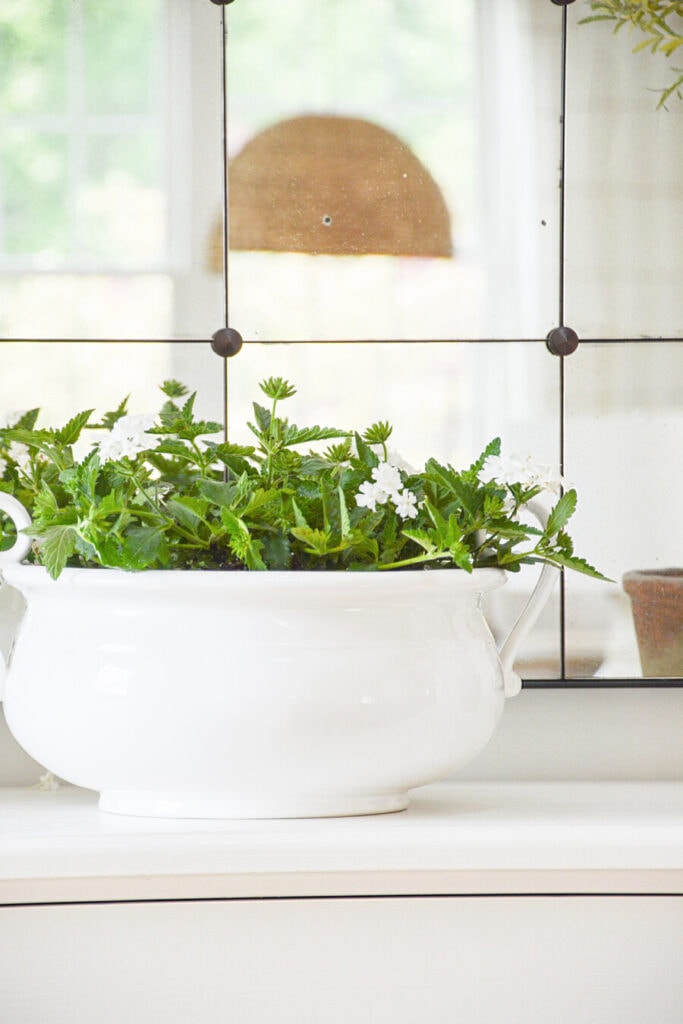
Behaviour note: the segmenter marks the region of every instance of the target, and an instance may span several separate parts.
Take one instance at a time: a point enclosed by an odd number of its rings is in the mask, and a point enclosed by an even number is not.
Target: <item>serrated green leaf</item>
[[[554,552],[551,557],[553,562],[558,565],[578,572],[585,575],[607,582],[615,582],[604,575],[584,559],[576,556],[569,556],[561,552]]]
[[[231,482],[217,481],[207,479],[203,479],[197,484],[200,495],[205,498],[210,502],[219,506],[231,506],[238,496],[238,494],[235,483]]]
[[[155,453],[168,455],[188,461],[194,461],[195,455],[183,441],[170,437],[164,437],[164,439],[158,444],[154,450]]]
[[[299,466],[299,475],[309,477],[318,477],[321,473],[328,472],[332,469],[332,464],[326,457],[312,453],[302,457]]]
[[[577,496],[576,491],[572,489],[566,492],[559,500],[550,513],[547,523],[543,531],[544,536],[548,537],[552,537],[562,530],[573,514],[576,508],[577,502]]]
[[[258,488],[249,495],[249,499],[246,505],[240,510],[242,516],[249,517],[266,506],[273,503],[279,503],[281,499],[281,493],[279,489],[273,488],[266,489],[262,488]]]
[[[348,538],[351,534],[351,527],[349,513],[346,504],[346,500],[343,488],[339,485],[337,490],[339,501],[339,510],[341,534],[342,538]]]
[[[14,427],[2,430],[2,436],[7,441],[20,443],[32,447],[38,447],[54,441],[55,437],[54,431],[47,429],[37,429],[28,430],[18,427]]]
[[[103,429],[110,430],[114,427],[115,423],[125,415],[127,411],[127,407],[129,399],[127,395],[120,403],[116,410],[105,413],[99,423],[93,423],[87,424],[89,429]]]
[[[53,520],[58,512],[58,505],[57,500],[54,494],[47,484],[43,483],[41,490],[36,497],[32,511],[32,517],[35,524],[47,523]]]
[[[123,496],[120,490],[107,491],[97,506],[95,514],[96,518],[100,519],[104,519],[112,515],[118,514],[122,511],[122,507]]]
[[[83,430],[87,424],[94,410],[90,409],[82,412],[73,417],[60,429],[56,431],[55,436],[56,441],[63,445],[72,445],[77,442]]]
[[[265,561],[269,569],[276,570],[287,570],[291,568],[292,558],[291,544],[287,536],[281,533],[265,537],[263,541],[263,553]]]
[[[178,437],[184,439],[191,440],[208,435],[220,433],[223,431],[223,424],[214,421],[202,420],[190,424],[186,424],[177,428],[176,432]]]
[[[52,578],[57,579],[66,565],[69,559],[74,553],[77,534],[73,526],[63,525],[55,525],[45,530],[38,542],[40,560]]]
[[[352,455],[351,440],[351,434],[340,444],[332,445],[324,451],[325,460],[337,464],[344,463],[351,459]]]
[[[40,412],[40,408],[33,408],[23,413],[13,426],[20,429],[33,430]]]
[[[239,456],[245,458],[252,457],[255,453],[256,449],[251,445],[242,445],[231,443],[218,443],[207,440],[206,445],[207,450],[216,458],[221,460],[227,457]]]
[[[296,527],[301,528],[308,528],[308,524],[298,504],[294,498],[291,498],[291,505],[294,515],[294,519]]]
[[[221,507],[221,520],[227,531],[230,548],[234,555],[250,569],[263,570],[268,569],[260,554],[264,544],[252,538],[247,524],[229,508]]]
[[[365,430],[362,436],[365,442],[372,445],[377,444],[384,444],[390,437],[393,431],[391,424],[387,421],[377,421]]]
[[[285,445],[289,446],[293,445],[337,438],[344,438],[349,436],[349,432],[339,430],[335,428],[330,428],[315,426],[300,428],[293,424],[287,424],[283,432],[282,440]]]
[[[179,495],[178,497],[171,499],[166,503],[165,508],[181,526],[194,530],[204,521],[208,507],[208,501],[201,498],[183,495]]]
[[[480,456],[469,468],[469,474],[476,476],[480,473],[489,457],[496,456],[500,456],[501,450],[501,439],[497,436],[488,444]]]
[[[406,528],[402,531],[405,536],[419,545],[423,550],[429,554],[435,553],[438,549],[434,542],[432,535],[425,530],[413,528]]]
[[[187,394],[189,389],[182,383],[174,379],[170,379],[163,382],[160,389],[164,394],[170,398],[178,398],[183,397]]]
[[[274,401],[279,401],[293,396],[296,392],[296,388],[288,381],[280,377],[271,377],[259,383],[259,387],[265,395]]]
[[[370,469],[377,467],[380,461],[379,458],[372,449],[357,432],[354,436],[355,442],[356,450],[361,463]]]
[[[320,556],[328,553],[333,545],[332,537],[327,531],[305,527],[296,527],[291,530],[291,534],[304,545],[307,552]]]
[[[127,532],[122,545],[122,556],[125,561],[125,567],[137,570],[147,568],[156,564],[162,566],[168,562],[168,553],[165,535],[162,530],[151,526],[131,527]]]
[[[254,401],[253,408],[257,426],[250,423],[248,425],[252,432],[259,438],[267,437],[270,429],[271,421],[271,412]]]

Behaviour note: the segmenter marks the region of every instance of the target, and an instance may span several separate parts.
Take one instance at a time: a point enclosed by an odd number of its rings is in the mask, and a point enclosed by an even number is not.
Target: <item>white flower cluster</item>
[[[117,420],[112,429],[107,435],[99,441],[99,454],[102,462],[118,460],[124,457],[133,458],[140,452],[147,449],[156,447],[159,442],[159,437],[146,433],[154,424],[156,416],[147,414],[127,415]]]
[[[30,453],[26,445],[16,442],[11,442],[7,449],[7,452],[11,459],[22,469],[28,462]],[[16,425],[25,414],[25,410],[13,412],[0,418],[0,429],[5,428],[10,428]],[[0,477],[6,471],[8,464],[6,459],[0,458]]]
[[[529,486],[536,486],[549,493],[558,494],[563,486],[563,479],[550,466],[537,462],[530,456],[524,457],[514,455],[510,456],[490,456],[487,460],[484,468],[480,474],[480,478],[483,482],[494,481],[500,484],[520,483]]]
[[[372,470],[372,482],[366,481],[360,485],[359,492],[355,499],[358,506],[367,508],[371,511],[376,511],[377,505],[382,505],[391,500],[395,506],[397,514],[404,519],[412,519],[417,517],[417,496],[402,485],[399,467],[387,461],[381,463]]]

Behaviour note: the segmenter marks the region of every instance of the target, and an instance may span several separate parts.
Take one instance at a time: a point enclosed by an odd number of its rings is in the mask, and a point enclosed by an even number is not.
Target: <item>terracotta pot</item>
[[[658,570],[629,571],[623,578],[623,586],[631,601],[643,675],[651,677],[674,677],[683,676],[683,568],[669,568]]]

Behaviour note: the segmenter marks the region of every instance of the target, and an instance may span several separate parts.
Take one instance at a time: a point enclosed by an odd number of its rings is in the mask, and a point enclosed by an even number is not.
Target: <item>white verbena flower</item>
[[[388,497],[387,493],[376,483],[365,481],[360,485],[358,493],[356,497],[356,504],[360,507],[366,507],[372,512],[376,511],[377,504],[384,504]]]
[[[25,444],[17,442],[12,442],[7,449],[8,454],[13,461],[21,468],[25,468],[30,459],[30,450]]]
[[[117,420],[112,429],[99,443],[99,451],[102,462],[117,460],[124,457],[133,458],[140,452],[156,446],[159,442],[159,437],[146,432],[154,425],[155,419],[154,415],[148,414],[133,414],[124,416]]]
[[[402,518],[412,519],[417,517],[418,513],[417,506],[417,498],[415,494],[407,489],[403,489],[401,492],[393,496],[393,500],[395,505],[397,514]]]
[[[523,457],[515,455],[509,456],[489,456],[479,478],[484,482],[493,481],[506,485],[517,483],[537,487],[550,493],[557,494],[563,485],[563,478],[549,466],[536,461],[530,456]]]
[[[28,447],[22,443],[12,442],[5,448],[8,455],[20,468],[24,468],[29,461],[30,453]],[[17,424],[26,413],[26,410],[16,410],[0,417],[0,429],[10,429],[17,425]],[[1,459],[0,475],[7,469],[7,460]]]
[[[16,410],[0,417],[0,429],[14,428],[21,419],[26,414],[27,410]]]
[[[385,492],[387,497],[392,497],[402,488],[402,482],[399,469],[388,462],[380,462],[379,465],[372,470],[372,478],[380,489]]]
[[[358,506],[367,508],[372,512],[376,511],[377,506],[385,504],[389,499],[394,504],[397,514],[402,518],[412,519],[417,517],[417,496],[403,486],[399,469],[387,462],[381,462],[372,472],[373,482],[365,481],[360,485],[356,500]]]

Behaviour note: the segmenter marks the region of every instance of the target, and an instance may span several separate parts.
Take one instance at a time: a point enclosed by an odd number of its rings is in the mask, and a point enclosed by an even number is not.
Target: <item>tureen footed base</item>
[[[264,795],[251,798],[237,795],[186,792],[126,791],[108,790],[100,793],[99,810],[112,814],[145,817],[199,819],[272,819],[356,816],[398,812],[407,808],[409,801],[408,792],[395,792],[321,796],[284,795],[280,798]]]

